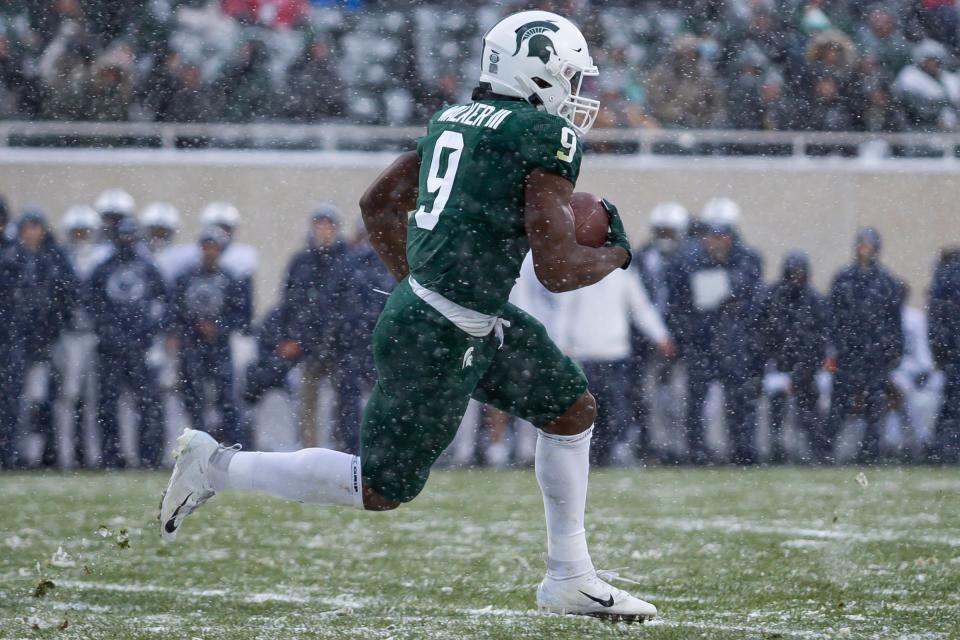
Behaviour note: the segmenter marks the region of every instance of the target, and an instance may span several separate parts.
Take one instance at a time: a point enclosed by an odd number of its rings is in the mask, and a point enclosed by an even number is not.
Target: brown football
[[[609,222],[609,217],[599,198],[593,194],[585,192],[576,192],[572,194],[570,203],[574,216],[576,239],[579,244],[591,247],[600,247],[607,241]]]

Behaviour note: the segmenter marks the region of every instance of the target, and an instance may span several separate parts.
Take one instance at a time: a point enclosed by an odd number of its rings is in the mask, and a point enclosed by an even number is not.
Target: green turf
[[[660,606],[661,620],[647,625],[617,625],[595,620],[535,614],[534,592],[543,571],[544,528],[539,494],[532,471],[435,472],[423,496],[395,513],[375,514],[295,504],[253,495],[221,495],[188,520],[176,545],[161,544],[155,528],[155,507],[166,475],[133,473],[61,475],[0,475],[0,638],[134,639],[451,638],[960,638],[960,469],[865,469],[822,470],[613,470],[593,473],[587,526],[595,563],[641,581],[635,592]],[[32,596],[41,578],[54,584],[42,598]],[[70,558],[53,559],[60,545]],[[122,544],[121,528],[128,530],[129,546]]]

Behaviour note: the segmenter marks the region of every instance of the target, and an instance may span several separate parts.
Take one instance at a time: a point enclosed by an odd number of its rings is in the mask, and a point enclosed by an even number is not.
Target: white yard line
[[[812,640],[825,639],[835,637],[825,633],[811,631],[787,629],[779,627],[763,627],[740,625],[731,625],[659,618],[653,621],[644,623],[644,626],[662,626],[674,628],[690,628],[705,631],[718,631],[769,635],[778,634],[779,636]],[[462,614],[469,616],[486,616],[506,618],[513,618],[517,617],[530,618],[553,614],[544,614],[531,610],[525,611],[497,608],[491,606],[479,609],[459,609]]]
[[[314,603],[343,608],[360,608],[370,603],[373,598],[353,596],[327,596],[293,595],[288,592],[283,593],[271,592],[238,592],[222,589],[175,588],[137,583],[118,583],[72,580],[55,580],[58,586],[81,590],[102,591],[122,593],[158,593],[174,595],[184,595],[201,598],[239,599],[249,603],[280,602],[299,604]],[[707,600],[697,597],[664,595],[649,593],[639,593],[638,596],[650,600],[666,602],[707,604]],[[494,610],[490,607],[466,610],[467,614],[480,615]],[[494,611],[510,611],[515,615],[524,615],[523,611],[498,609]]]
[[[315,611],[315,615],[336,614],[364,607],[372,599],[353,596],[318,596],[271,592],[237,592],[221,589],[176,588],[136,583],[120,583],[70,580],[57,580],[58,586],[80,590],[113,592],[118,593],[158,593],[189,597],[240,600],[251,603],[279,602],[301,604],[318,604],[336,608],[333,612]],[[752,626],[660,618],[645,625],[656,626],[759,635],[778,634],[783,637],[807,640],[825,640],[836,636],[827,633],[770,626]],[[515,610],[489,606],[482,608],[464,608],[458,610],[461,614],[472,617],[531,618],[543,615],[534,610]],[[661,601],[690,600],[690,598],[674,598],[641,593],[643,597]],[[71,607],[100,610],[96,605],[70,605]],[[163,631],[163,627],[157,627],[154,631]]]
[[[240,600],[250,603],[281,602],[299,604],[320,604],[340,608],[362,608],[372,599],[345,595],[329,596],[293,595],[289,593],[265,592],[246,593],[220,589],[177,588],[135,583],[110,583],[90,581],[58,580],[56,585],[81,590],[102,591],[124,593],[155,593],[202,598],[218,598]]]
[[[652,626],[662,626],[674,628],[687,628],[705,631],[716,631],[763,635],[772,635],[780,637],[800,638],[812,640],[835,638],[838,634],[830,634],[812,631],[786,629],[779,627],[759,627],[740,625],[733,625],[687,621],[660,618],[644,624]]]
[[[810,538],[824,540],[838,540],[867,543],[874,542],[908,542],[955,547],[960,547],[960,537],[940,535],[919,534],[914,531],[897,531],[886,529],[878,529],[865,531],[852,529],[824,529],[768,524],[724,518],[715,519],[655,518],[645,523],[659,528],[677,530],[687,532],[696,531],[719,530],[729,533],[746,533],[780,535],[798,538]]]

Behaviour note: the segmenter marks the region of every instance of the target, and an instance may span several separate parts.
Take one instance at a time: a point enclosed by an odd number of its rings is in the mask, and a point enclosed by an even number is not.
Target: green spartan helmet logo
[[[559,27],[555,23],[548,21],[534,21],[523,25],[516,29],[516,49],[512,55],[517,56],[524,40],[529,40],[527,57],[538,57],[545,65],[550,59],[551,53],[556,54],[552,40],[545,34],[559,31]]]

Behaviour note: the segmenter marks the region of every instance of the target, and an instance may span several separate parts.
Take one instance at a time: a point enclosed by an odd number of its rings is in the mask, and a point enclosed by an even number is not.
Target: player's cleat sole
[[[596,612],[583,613],[585,612],[542,606],[538,606],[538,612],[547,615],[576,615],[592,617],[612,622],[632,624],[641,624],[656,617],[655,615],[627,614],[623,614]]]
[[[552,614],[589,616],[617,622],[638,623],[654,619],[658,614],[655,606],[611,585],[595,572],[583,577],[563,580],[558,580],[547,576],[541,583],[537,591],[537,600],[538,612]],[[604,577],[612,578],[614,574],[603,573]]]
[[[159,516],[161,537],[168,541],[174,540],[184,519],[216,493],[210,487],[207,474],[211,456],[217,451],[219,445],[212,437],[203,432],[186,428],[177,439],[177,444],[173,454],[175,463],[170,480],[162,496]]]

